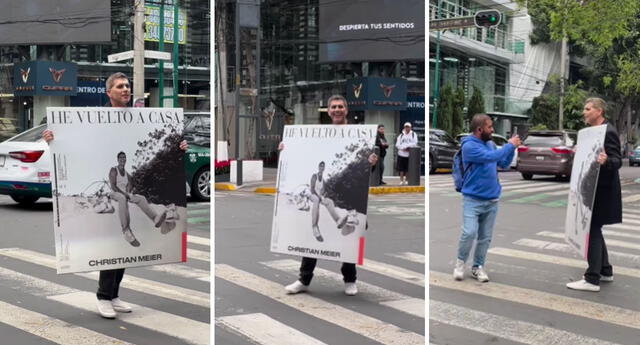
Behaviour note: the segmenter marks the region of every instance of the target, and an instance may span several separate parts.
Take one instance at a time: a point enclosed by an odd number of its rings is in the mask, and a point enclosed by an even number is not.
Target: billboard
[[[50,142],[53,165],[52,177],[53,219],[58,273],[67,273],[152,265],[186,261],[186,202],[184,152],[178,147],[182,139],[183,113],[181,108],[135,108],[47,107],[47,126],[54,132],[54,140]]]
[[[346,98],[349,110],[379,110],[384,111],[405,110],[407,107],[407,80],[399,78],[361,77],[351,79],[347,80],[346,86],[347,92]]]
[[[111,41],[111,1],[97,0],[51,0],[43,1],[27,0],[23,1],[9,0],[0,0],[0,23],[2,23],[2,33],[0,37],[0,45],[25,44],[62,44],[85,43],[105,43]]]
[[[348,1],[320,0],[319,20],[320,62],[376,61],[425,60],[425,0],[386,0]]]
[[[283,143],[284,148],[280,154],[277,182],[277,190],[272,227],[271,252],[353,263],[363,264],[370,173],[371,167],[368,159],[373,150],[377,129],[377,125],[296,125],[284,127]]]
[[[77,92],[77,65],[73,63],[53,61],[29,61],[14,64],[14,94],[17,96],[31,96],[35,95],[54,96],[75,96]]]
[[[145,41],[159,42],[160,34],[160,6],[156,6],[147,4],[145,7]],[[173,6],[165,5],[164,10],[164,20],[163,24],[164,28],[164,43],[173,43],[174,29],[174,11]],[[179,8],[178,15],[178,44],[186,44],[186,39],[187,21],[185,11]]]

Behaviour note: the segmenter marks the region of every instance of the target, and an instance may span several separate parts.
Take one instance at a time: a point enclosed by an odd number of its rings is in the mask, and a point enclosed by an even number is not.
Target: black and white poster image
[[[579,254],[584,258],[587,258],[588,242],[588,238],[595,195],[600,165],[597,161],[598,154],[604,149],[604,145],[606,125],[602,125],[583,129],[578,132],[577,147],[573,162],[565,226],[565,241]]]
[[[280,253],[345,262],[362,264],[364,254],[366,217],[371,166],[368,159],[374,148],[377,125],[296,125],[285,127],[283,137],[284,148],[280,154],[277,182],[277,191],[272,230],[271,251]]]
[[[52,107],[47,109],[48,128],[56,135],[50,143],[53,165],[52,184],[55,244],[58,274],[153,265],[186,261],[186,209],[184,152],[178,147],[182,139],[183,111],[177,108],[72,108]]]

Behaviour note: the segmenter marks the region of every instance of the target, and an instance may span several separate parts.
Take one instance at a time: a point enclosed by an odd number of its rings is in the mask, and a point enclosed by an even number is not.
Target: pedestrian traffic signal
[[[475,25],[478,27],[483,27],[487,28],[499,25],[501,21],[501,13],[496,10],[485,10],[476,12],[474,19]]]

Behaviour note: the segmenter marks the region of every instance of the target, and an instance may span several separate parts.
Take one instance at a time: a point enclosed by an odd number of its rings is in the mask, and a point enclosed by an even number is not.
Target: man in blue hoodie
[[[501,149],[497,149],[491,137],[494,132],[492,119],[487,114],[476,114],[472,119],[470,126],[472,134],[464,138],[462,144],[462,155],[464,175],[463,186],[461,191],[463,195],[463,227],[460,239],[456,263],[453,275],[455,280],[463,280],[465,263],[470,253],[474,240],[477,241],[471,273],[473,278],[481,282],[486,282],[490,280],[483,268],[486,256],[491,240],[498,207],[498,202],[501,192],[497,168],[508,168],[514,155],[515,148],[521,144],[520,138],[516,135],[510,139]]]

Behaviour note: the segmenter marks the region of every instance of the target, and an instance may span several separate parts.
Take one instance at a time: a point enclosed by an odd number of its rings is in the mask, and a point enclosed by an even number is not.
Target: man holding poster
[[[319,243],[324,241],[319,229],[318,224],[320,208],[320,204],[324,205],[335,223],[337,231],[342,229],[341,234],[346,235],[345,229],[348,225],[348,215],[339,216],[335,210],[334,201],[329,198],[325,195],[325,178],[323,174],[325,167],[324,161],[318,162],[318,171],[312,175],[309,187],[309,198],[312,203],[311,209],[312,209],[311,219],[313,235]],[[288,294],[296,294],[307,290],[313,276],[313,272],[317,262],[317,258],[303,257],[301,262],[299,279],[284,288]],[[329,98],[328,102],[328,113],[331,119],[333,125],[346,125],[348,112],[347,103],[346,99],[339,95],[334,95]],[[345,284],[345,294],[352,296],[357,294],[356,277],[356,267],[355,263],[343,262],[341,270]],[[368,157],[369,165],[375,165],[377,161],[377,156],[372,153]],[[280,150],[284,150],[284,145],[280,144]]]
[[[119,287],[124,275],[125,268],[118,268],[116,269],[109,269],[100,271],[97,295],[97,306],[99,314],[103,317],[112,319],[116,317],[116,312],[120,312],[127,313],[132,311],[131,306],[123,301],[119,298]],[[111,75],[106,82],[106,91],[109,101],[104,107],[125,108],[128,106],[131,96],[129,80],[125,74],[119,72]],[[128,207],[126,204],[127,210],[122,211],[122,204],[120,204],[120,218],[124,237],[134,248],[141,245],[133,236],[128,225]],[[161,255],[147,255],[139,257],[132,256],[117,258],[118,261],[128,262],[132,260],[143,259],[151,259],[155,260],[161,258]],[[50,144],[54,139],[54,132],[46,129],[43,133],[43,137],[46,142]],[[118,200],[119,189],[117,180],[116,186],[109,195],[110,199]],[[118,153],[117,158],[124,171],[124,165],[126,158],[123,153]],[[188,144],[183,139],[180,143],[180,149],[184,151],[188,149]],[[122,179],[119,185],[128,190],[132,186],[127,182],[123,184]],[[138,198],[133,199],[135,195],[129,193],[130,197],[127,199],[133,202],[138,201],[142,201]],[[115,261],[115,259],[103,259],[98,263]],[[159,220],[157,216],[154,216],[154,221]],[[128,177],[132,176],[125,172],[123,172]],[[55,193],[61,193],[57,189]],[[57,201],[55,207],[59,207]],[[164,211],[162,217],[166,217]]]
[[[602,225],[622,223],[622,211],[621,188],[618,170],[622,165],[622,160],[620,148],[620,140],[615,127],[607,122],[604,116],[606,107],[605,101],[599,98],[588,98],[585,103],[583,114],[585,122],[591,126],[606,125],[604,148],[598,153],[597,162],[600,166],[591,219],[589,234],[587,258],[588,262],[588,267],[582,279],[565,285],[570,289],[595,292],[600,291],[600,281],[613,282],[613,272],[612,267],[608,260],[608,253],[602,231]]]

